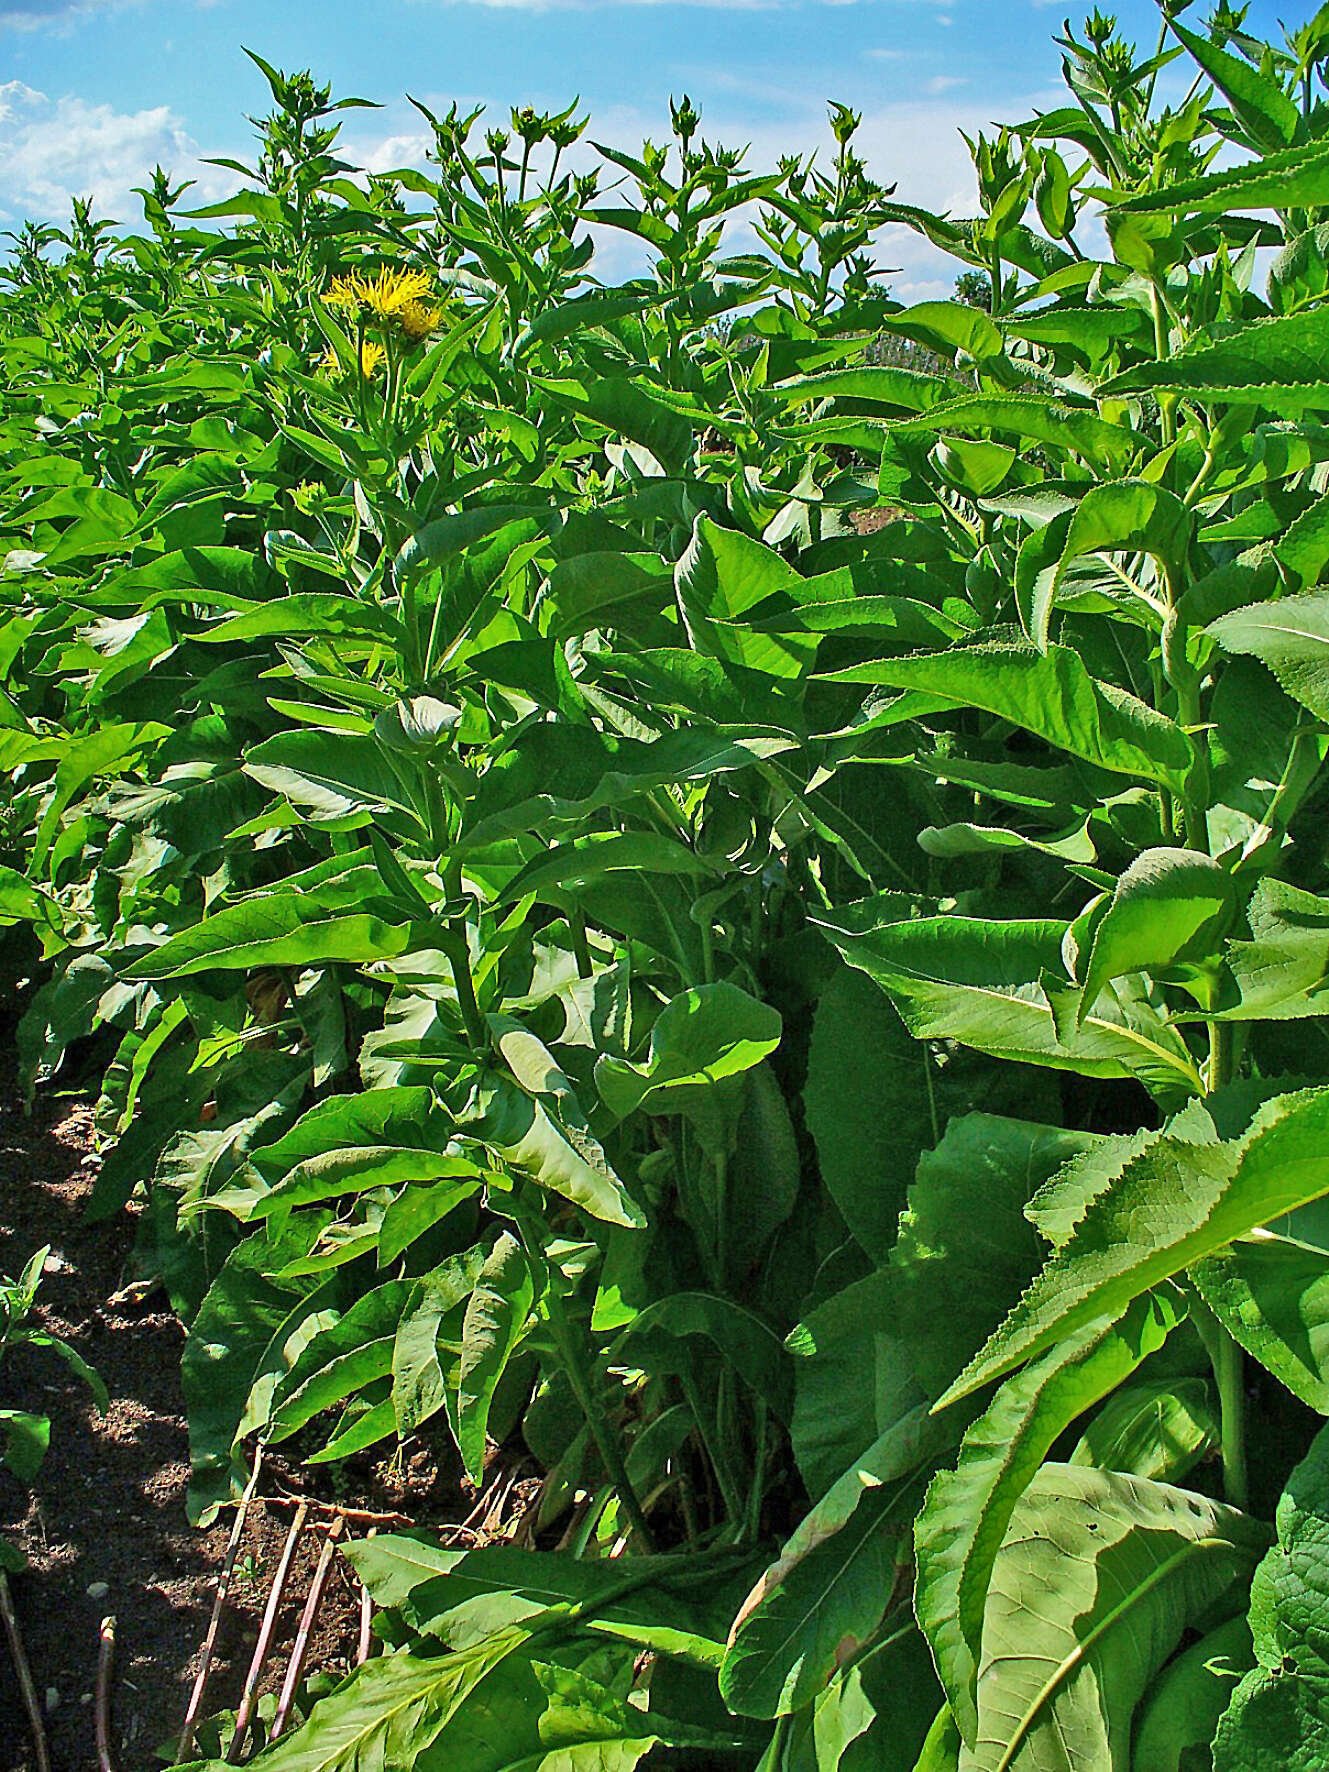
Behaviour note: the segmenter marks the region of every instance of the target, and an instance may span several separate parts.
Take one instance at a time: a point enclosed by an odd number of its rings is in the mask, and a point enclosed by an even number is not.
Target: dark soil
[[[11,1579],[14,1602],[45,1718],[54,1772],[95,1769],[93,1703],[100,1620],[109,1613],[118,1621],[113,1715],[117,1772],[147,1772],[179,1733],[229,1537],[229,1514],[207,1532],[191,1528],[184,1514],[189,1452],[178,1370],[184,1332],[162,1294],[124,1284],[135,1234],[132,1214],[86,1226],[81,1213],[95,1174],[91,1105],[70,1095],[41,1099],[27,1118],[14,1081],[9,1041],[0,1034],[0,1273],[15,1274],[40,1246],[52,1245],[37,1310],[42,1327],[69,1340],[102,1376],[110,1392],[110,1410],[100,1417],[83,1387],[48,1350],[11,1349],[0,1372],[0,1405],[46,1413],[52,1420],[50,1451],[30,1495],[0,1466],[0,1531],[29,1557],[29,1571]],[[251,1509],[231,1600],[224,1615],[205,1711],[216,1711],[237,1701],[292,1512],[266,1503]],[[456,1482],[420,1449],[402,1468],[365,1462],[356,1493],[325,1494],[343,1505],[409,1514],[414,1519],[458,1519]],[[358,1639],[359,1597],[349,1567],[338,1557],[321,1611],[307,1667],[337,1674],[351,1663]],[[12,1665],[0,1640],[0,1772],[33,1772],[36,1763]],[[320,1547],[319,1533],[307,1532],[300,1545],[263,1691],[278,1685]],[[299,1470],[274,1464],[265,1474],[261,1493],[271,1498],[304,1480]]]

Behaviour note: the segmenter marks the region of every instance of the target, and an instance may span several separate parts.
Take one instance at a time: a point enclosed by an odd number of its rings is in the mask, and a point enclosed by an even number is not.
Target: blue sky
[[[510,103],[557,109],[579,94],[599,139],[627,147],[668,134],[667,97],[686,90],[701,107],[707,137],[752,145],[754,164],[826,143],[824,100],[834,97],[865,113],[860,145],[876,178],[897,182],[901,199],[963,211],[970,199],[969,159],[958,134],[1054,102],[1060,57],[1052,38],[1067,11],[1077,23],[1085,6],[1018,0],[522,0],[78,0],[0,0],[0,223],[64,215],[70,193],[94,193],[104,212],[129,221],[137,211],[129,190],[157,159],[180,174],[198,172],[203,195],[221,194],[231,176],[193,165],[199,154],[248,155],[246,114],[266,108],[267,91],[241,44],[286,68],[309,66],[337,90],[381,101],[382,111],[349,113],[343,141],[349,156],[380,168],[419,160],[425,142],[406,90],[434,105],[486,102],[503,121]],[[942,294],[941,269],[927,249],[902,236],[886,242],[902,295]],[[1313,11],[1313,0],[1253,0],[1249,23],[1276,33],[1278,16],[1295,25]],[[1122,0],[1115,9],[1125,29],[1152,45],[1159,15],[1151,0]]]

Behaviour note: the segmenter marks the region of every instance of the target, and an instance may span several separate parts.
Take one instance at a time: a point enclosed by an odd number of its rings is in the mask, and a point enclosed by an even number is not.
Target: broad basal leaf
[[[955,1718],[971,1747],[978,1735],[977,1681],[988,1586],[999,1549],[1022,1492],[1065,1427],[1132,1373],[1141,1361],[1159,1347],[1185,1311],[1179,1297],[1160,1294],[1138,1303],[1120,1325],[1092,1324],[1004,1383],[983,1415],[966,1432],[956,1470],[940,1472],[934,1480],[915,1525],[916,1558],[915,1611],[927,1636]]]
[[[1252,1570],[1267,1540],[1263,1527],[1234,1510],[1173,1488],[1111,1473],[1049,1463],[1036,1475],[1016,1507],[991,1574],[978,1683],[978,1728],[974,1745],[961,1748],[959,1772],[1062,1772],[1082,1766],[1116,1772],[1129,1768],[1132,1718],[1152,1679],[1189,1627],[1241,1607]]]

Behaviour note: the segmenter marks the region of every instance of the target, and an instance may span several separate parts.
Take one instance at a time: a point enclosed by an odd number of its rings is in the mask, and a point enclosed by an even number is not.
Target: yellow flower
[[[322,297],[323,302],[330,307],[339,308],[351,313],[358,312],[360,305],[359,278],[354,275],[336,277]]]
[[[359,285],[361,300],[370,313],[382,320],[400,320],[407,309],[419,307],[431,292],[431,279],[423,271],[392,271],[384,269],[374,280],[360,278]]]
[[[382,322],[404,324],[405,314],[427,311],[424,305],[433,288],[428,273],[418,270],[399,270],[383,269],[374,277],[353,273],[335,278],[321,298],[326,305]]]
[[[377,340],[367,339],[362,342],[360,353],[360,373],[366,379],[371,378],[384,363],[386,354],[383,346]],[[335,350],[329,349],[317,366],[328,375],[342,375],[346,373]]]
[[[408,302],[401,310],[397,317],[404,335],[412,343],[419,343],[438,327],[440,317],[438,310],[419,300]]]

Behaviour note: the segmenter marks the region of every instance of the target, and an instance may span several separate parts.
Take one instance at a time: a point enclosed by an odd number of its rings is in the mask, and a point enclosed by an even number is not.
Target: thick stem
[[[359,1601],[359,1635],[356,1659],[356,1666],[363,1665],[370,1657],[373,1640],[372,1634],[373,1602],[368,1586],[361,1579]],[[366,1537],[373,1538],[377,1533],[377,1527],[371,1527]]]
[[[1245,1353],[1226,1328],[1215,1319],[1210,1351],[1220,1402],[1220,1427],[1225,1499],[1235,1507],[1247,1509],[1249,1496],[1245,1435]],[[1211,1094],[1225,1086],[1230,1077],[1232,1056],[1231,1027],[1213,1019],[1208,1024],[1210,1048],[1206,1079],[1207,1093]]]
[[[529,1221],[520,1221],[527,1253],[539,1259],[546,1275],[542,1305],[564,1372],[625,1514],[648,1554],[654,1549],[651,1532],[629,1476],[623,1451],[602,1407],[595,1396],[576,1331],[567,1317],[557,1275],[544,1259],[536,1231]]]
[[[1214,1367],[1219,1392],[1221,1421],[1221,1445],[1225,1498],[1230,1505],[1245,1510],[1250,1505],[1245,1438],[1245,1363],[1243,1349],[1220,1324],[1215,1352]]]
[[[299,1623],[296,1637],[283,1683],[269,1739],[275,1741],[283,1732],[291,1710],[303,1671],[313,1627],[326,1586],[337,1542],[345,1526],[345,1516],[337,1516],[328,1528],[316,1570]]]
[[[111,1743],[111,1694],[113,1678],[115,1641],[115,1618],[108,1616],[102,1620],[99,1635],[99,1651],[96,1681],[95,1714],[95,1741],[99,1772],[115,1772]]]

